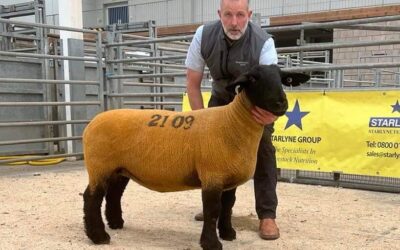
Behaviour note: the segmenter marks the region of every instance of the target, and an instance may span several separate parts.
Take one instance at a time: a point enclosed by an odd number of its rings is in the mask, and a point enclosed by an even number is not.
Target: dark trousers
[[[259,219],[270,218],[276,219],[276,211],[278,203],[278,200],[276,192],[277,178],[277,169],[275,152],[275,148],[273,145],[271,136],[274,131],[273,124],[265,126],[262,138],[259,145],[256,168],[254,176],[254,185],[255,195],[256,211]],[[207,107],[223,106],[230,102],[215,97],[212,95]]]

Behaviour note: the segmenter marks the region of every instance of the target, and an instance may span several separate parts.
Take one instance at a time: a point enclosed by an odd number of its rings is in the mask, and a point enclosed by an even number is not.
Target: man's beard
[[[246,24],[243,29],[242,28],[238,34],[231,34],[227,28],[227,26],[226,28],[222,22],[221,21],[224,31],[224,32],[228,37],[229,39],[234,40],[239,40],[244,34],[248,26],[248,22],[246,22]]]

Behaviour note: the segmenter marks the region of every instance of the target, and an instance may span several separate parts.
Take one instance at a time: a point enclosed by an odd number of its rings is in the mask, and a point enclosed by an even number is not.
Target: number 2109
[[[192,125],[194,121],[194,117],[192,116],[175,116],[172,121],[170,125],[175,128],[178,128],[183,127],[183,129],[189,129]],[[154,114],[151,118],[147,125],[150,127],[154,127],[156,126],[161,127],[165,127],[166,124],[170,117],[171,116],[163,116],[158,114]]]

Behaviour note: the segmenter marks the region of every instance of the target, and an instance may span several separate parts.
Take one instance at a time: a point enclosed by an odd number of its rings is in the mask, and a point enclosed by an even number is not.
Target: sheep
[[[202,249],[222,249],[216,230],[218,218],[219,237],[225,240],[235,240],[236,233],[231,224],[231,214],[235,199],[235,188],[251,179],[255,171],[257,150],[263,131],[263,126],[256,122],[251,115],[250,111],[254,104],[281,117],[289,106],[281,84],[296,86],[308,80],[308,75],[282,72],[277,65],[254,66],[248,73],[240,75],[236,81],[227,86],[227,90],[242,89],[230,104],[224,106],[185,112],[178,112],[162,110],[146,110],[120,109],[108,111],[98,114],[88,125],[83,132],[84,159],[89,179],[89,183],[84,193],[84,220],[86,235],[96,244],[107,244],[111,241],[101,217],[101,206],[104,196],[106,201],[105,216],[111,229],[122,229],[124,222],[122,218],[121,199],[124,190],[130,179],[149,189],[160,192],[168,192],[201,189],[204,219],[200,242]]]

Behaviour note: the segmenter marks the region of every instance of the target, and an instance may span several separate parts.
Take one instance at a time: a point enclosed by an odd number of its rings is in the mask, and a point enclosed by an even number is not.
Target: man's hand
[[[260,124],[265,126],[266,125],[271,124],[277,120],[278,118],[278,117],[268,111],[263,109],[256,106],[254,106],[254,107],[251,111],[252,114],[254,119]]]

